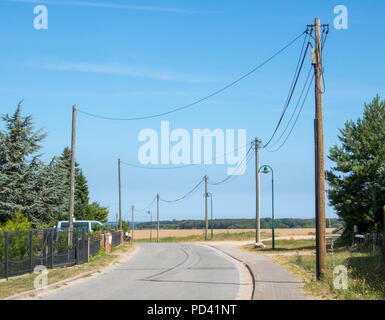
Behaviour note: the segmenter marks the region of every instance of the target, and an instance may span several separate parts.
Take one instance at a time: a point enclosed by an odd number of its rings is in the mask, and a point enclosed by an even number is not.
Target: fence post
[[[76,246],[75,250],[76,260],[76,264],[79,264],[79,256],[80,252],[79,247],[79,228],[76,228],[76,232],[75,233],[76,237],[75,242],[76,240]]]
[[[49,250],[48,248],[49,252],[49,267],[52,268],[53,268],[53,251],[54,253],[53,246],[53,230],[50,230],[49,233]]]
[[[33,230],[29,231],[29,270],[31,274],[33,271],[33,231],[31,231]]]
[[[45,266],[47,265],[46,256],[46,249],[47,233],[45,229],[43,232],[43,249],[42,247],[43,251],[43,265]]]
[[[82,242],[83,240],[83,263],[88,262],[88,229],[83,229]]]
[[[5,242],[4,251],[5,258],[4,263],[4,275],[7,281],[8,281],[8,232],[6,231],[5,230],[4,235]]]
[[[81,263],[84,263],[85,258],[84,253],[85,255],[85,231],[87,230],[83,229],[82,230],[82,240],[81,238],[82,244],[81,260]]]

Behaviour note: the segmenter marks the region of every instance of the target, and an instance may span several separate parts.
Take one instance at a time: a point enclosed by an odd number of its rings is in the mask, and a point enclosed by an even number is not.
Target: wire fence
[[[89,255],[93,257],[99,254],[100,248],[100,241],[101,241],[100,237],[93,237],[89,239]]]
[[[121,231],[117,231],[112,233],[112,237],[111,242],[112,246],[116,247],[122,244],[121,239],[122,239],[122,235]]]
[[[384,258],[385,260],[385,238],[384,234],[375,232],[373,232],[373,233],[362,236],[356,237],[355,241],[358,247],[358,248],[372,251],[373,254],[381,254]]]
[[[88,229],[76,229],[72,231],[65,230],[57,232],[55,229],[33,230],[0,231],[0,278],[6,278],[27,273],[32,273],[36,266],[41,265],[50,268],[68,266],[88,262]]]

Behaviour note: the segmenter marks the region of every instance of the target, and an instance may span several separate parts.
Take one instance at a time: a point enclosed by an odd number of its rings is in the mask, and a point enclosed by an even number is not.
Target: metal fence
[[[55,229],[2,231],[0,233],[0,278],[4,278],[8,279],[8,277],[33,272],[36,265],[42,265],[51,268],[61,266],[69,266],[88,262],[88,230],[76,228],[73,232],[65,231],[56,232]]]
[[[113,232],[112,234],[111,245],[115,247],[120,245],[121,243],[121,235],[122,231],[116,231],[118,232]]]
[[[356,245],[361,249],[369,250],[373,252],[373,254],[377,253],[381,253],[384,257],[385,259],[385,238],[383,234],[381,233],[372,233],[360,237],[360,238],[355,239]]]
[[[95,256],[99,254],[100,248],[100,238],[98,237],[94,237],[89,239],[89,247],[90,253],[89,251],[90,256]]]

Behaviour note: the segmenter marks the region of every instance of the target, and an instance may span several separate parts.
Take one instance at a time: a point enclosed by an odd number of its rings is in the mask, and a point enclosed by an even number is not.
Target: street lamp
[[[259,168],[258,173],[263,169],[262,173],[266,174],[270,173],[269,169],[271,170],[272,180],[272,247],[273,251],[275,248],[275,244],[274,227],[274,175],[272,167],[271,167],[268,165],[264,165]]]
[[[207,192],[204,196],[210,197],[211,203],[211,239],[213,239],[213,203],[212,194],[209,192]]]
[[[151,219],[150,222],[151,220],[150,225],[150,241],[152,241],[152,212],[151,211],[147,211],[147,213],[151,215]]]

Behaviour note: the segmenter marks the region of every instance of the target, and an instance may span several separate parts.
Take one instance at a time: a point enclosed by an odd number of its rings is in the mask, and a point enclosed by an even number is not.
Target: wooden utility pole
[[[321,28],[320,19],[316,17],[315,22],[315,81],[316,103],[314,124],[315,128],[315,169],[316,181],[315,186],[316,198],[316,271],[317,279],[320,279],[326,272],[326,250],[325,227],[325,207],[324,156],[323,118],[323,104],[322,67],[322,53],[320,27]]]
[[[259,161],[258,148],[259,142],[258,138],[255,138],[255,144],[254,142],[255,152],[255,169],[256,189],[256,219],[255,223],[256,227],[256,241],[255,245],[258,246],[260,245],[260,198],[259,185],[260,187],[259,180]]]
[[[132,240],[134,240],[134,205],[132,205]]]
[[[75,157],[76,135],[76,126],[77,106],[73,104],[72,121],[72,135],[71,148],[70,181],[70,185],[69,218],[69,232],[71,233],[73,230],[74,206],[74,202],[75,182]],[[69,244],[73,243],[72,242],[72,236],[73,235],[69,234],[68,241]]]
[[[159,196],[159,192],[157,195],[157,242],[159,242],[159,225],[160,227],[159,222],[159,201],[160,197]]]
[[[118,160],[118,169],[119,191],[119,229],[122,230],[122,224],[121,207],[121,179],[120,162],[120,157]]]
[[[208,190],[207,183],[207,176],[206,174],[204,178],[205,182],[205,240],[208,240],[208,193],[207,195]]]

